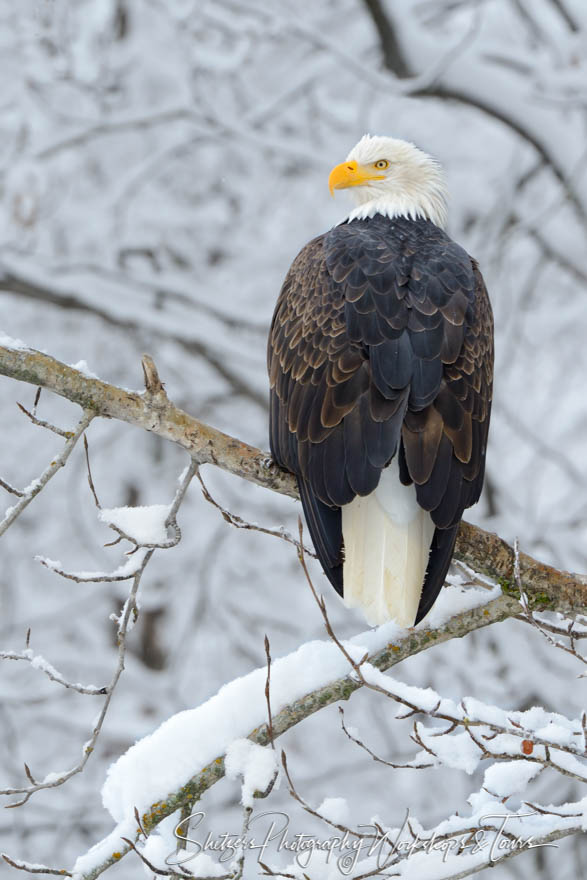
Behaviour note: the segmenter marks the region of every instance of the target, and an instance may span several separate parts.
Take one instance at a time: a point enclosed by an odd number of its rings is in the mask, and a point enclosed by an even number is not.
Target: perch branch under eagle
[[[493,320],[486,288],[476,262],[443,231],[446,219],[446,185],[437,161],[407,142],[386,137],[365,136],[330,174],[330,189],[352,188],[357,205],[344,222],[308,243],[296,257],[286,278],[275,309],[268,344],[268,365],[271,389],[270,444],[276,462],[296,475],[307,522],[322,568],[347,605],[360,607],[371,624],[393,619],[408,627],[428,614],[445,580],[463,510],[478,501],[482,488],[492,392],[493,354]]]

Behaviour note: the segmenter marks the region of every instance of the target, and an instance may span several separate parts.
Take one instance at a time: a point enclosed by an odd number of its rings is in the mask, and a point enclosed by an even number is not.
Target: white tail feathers
[[[344,601],[347,606],[361,608],[368,622],[373,626],[393,619],[402,626],[410,626],[414,624],[426,571],[434,527],[430,514],[418,507],[414,485],[405,487],[400,481],[396,459],[383,471],[378,488],[367,497],[357,497],[349,504],[342,507],[342,527],[345,550],[343,571]]]

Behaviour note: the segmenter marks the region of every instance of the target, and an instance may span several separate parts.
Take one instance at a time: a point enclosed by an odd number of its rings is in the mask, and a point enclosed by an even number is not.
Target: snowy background
[[[140,354],[152,354],[172,401],[197,417],[264,449],[268,446],[265,338],[280,283],[300,246],[345,216],[346,197],[328,198],[327,175],[365,131],[407,138],[439,158],[447,172],[451,194],[449,233],[479,260],[494,304],[497,351],[495,397],[484,497],[468,517],[559,568],[587,572],[587,393],[587,155],[586,151],[587,8],[582,0],[396,0],[382,5],[371,0],[273,2],[257,0],[0,0],[0,328],[70,364],[84,360],[98,376],[128,388],[141,387]],[[0,813],[0,848],[13,856],[65,866],[113,827],[99,795],[107,767],[135,741],[177,711],[195,706],[214,694],[223,683],[264,663],[264,633],[276,657],[324,634],[291,545],[228,525],[193,484],[178,516],[184,538],[178,548],[156,554],[144,578],[140,619],[130,636],[127,666],[96,749],[84,772],[59,789],[37,793],[25,807]],[[106,685],[117,662],[112,621],[126,592],[117,585],[67,583],[34,561],[35,553],[61,560],[68,569],[115,568],[121,560],[120,548],[102,549],[112,535],[96,516],[81,449],[2,541],[0,648],[22,649],[29,626],[32,645],[73,681]],[[576,680],[577,666],[523,623],[509,622],[432,649],[397,668],[398,677],[457,700],[466,695],[520,711],[536,704],[577,717],[585,703],[585,680]],[[283,737],[298,792],[316,806],[326,797],[347,799],[352,823],[368,822],[374,813],[399,826],[408,807],[428,827],[465,804],[482,779],[443,769],[429,775],[387,770],[366,759],[341,733],[335,706]],[[0,787],[25,783],[24,761],[38,777],[74,765],[90,733],[100,698],[73,694],[50,683],[34,669],[7,662],[0,669]],[[170,444],[134,429],[101,421],[88,433],[96,488],[103,506],[169,503],[186,457]],[[14,404],[31,405],[35,389],[0,379],[1,477],[23,486],[40,472],[61,441],[30,424]],[[295,528],[297,504],[207,467],[202,476],[222,505],[252,521]],[[373,694],[357,694],[347,708],[348,719],[380,754],[398,761],[412,756],[408,723],[392,722],[389,707]],[[524,855],[492,871],[492,880],[527,877],[568,879],[587,875],[586,841],[577,839]],[[205,796],[214,830],[240,830],[240,785],[226,779]],[[532,798],[561,803],[579,796],[574,783],[545,775],[528,788]],[[337,632],[348,637],[364,628],[360,617],[344,609],[316,569]],[[71,428],[79,410],[44,394],[39,414]],[[317,830],[309,817],[294,811],[283,787],[269,807],[289,810],[298,831]],[[142,864],[132,854],[111,872],[121,880],[144,877]],[[395,40],[377,17],[384,10]]]

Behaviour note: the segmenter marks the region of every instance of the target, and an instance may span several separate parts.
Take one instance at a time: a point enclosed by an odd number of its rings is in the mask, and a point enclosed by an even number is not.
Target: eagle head
[[[373,136],[367,134],[352,148],[345,161],[334,167],[330,174],[329,183],[330,192],[334,195],[334,190],[351,188],[357,206],[347,219],[364,219],[380,214],[391,217],[406,216],[412,219],[425,218],[442,227],[446,224],[447,206],[447,190],[442,168],[435,159],[409,142],[391,137]]]

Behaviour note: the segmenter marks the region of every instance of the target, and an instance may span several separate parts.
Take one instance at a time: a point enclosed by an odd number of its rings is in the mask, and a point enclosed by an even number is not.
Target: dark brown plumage
[[[379,216],[344,223],[308,243],[295,259],[286,278],[275,309],[268,346],[271,399],[270,439],[272,455],[280,466],[296,474],[308,526],[324,571],[342,595],[342,536],[340,507],[375,490],[383,469],[397,453],[402,483],[415,483],[418,504],[430,513],[436,527],[417,618],[421,619],[433,605],[446,576],[462,512],[478,500],[482,488],[492,392],[493,346],[492,314],[483,279],[475,261],[431,221]]]

